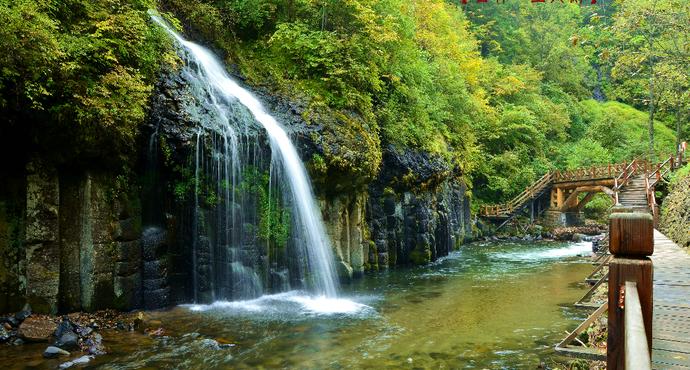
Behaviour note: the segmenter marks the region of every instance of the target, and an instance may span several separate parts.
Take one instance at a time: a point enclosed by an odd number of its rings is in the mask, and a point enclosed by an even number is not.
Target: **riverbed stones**
[[[67,350],[72,350],[78,347],[79,336],[74,332],[74,325],[70,322],[68,317],[64,316],[62,321],[58,325],[55,331],[55,339],[54,345],[60,348]]]
[[[78,344],[79,338],[77,334],[72,331],[68,331],[61,334],[55,342],[55,346],[66,350],[70,350],[78,348]]]
[[[61,355],[69,356],[70,354],[69,352],[57,347],[53,346],[50,346],[45,349],[43,353],[43,357],[48,358],[55,358]]]
[[[8,341],[12,336],[10,332],[3,326],[0,326],[0,343],[4,343]]]
[[[27,341],[39,342],[48,341],[55,331],[57,326],[53,320],[48,317],[40,316],[30,316],[20,324],[18,331],[18,336]]]

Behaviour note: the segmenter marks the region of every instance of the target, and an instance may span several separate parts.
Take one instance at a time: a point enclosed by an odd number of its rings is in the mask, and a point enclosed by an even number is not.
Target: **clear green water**
[[[581,281],[593,269],[588,259],[574,256],[590,246],[544,242],[534,244],[497,243],[469,245],[441,261],[425,267],[397,269],[367,276],[344,288],[343,296],[350,301],[327,302],[311,301],[296,291],[249,302],[216,304],[212,306],[185,306],[150,314],[153,318],[161,321],[168,337],[154,339],[139,333],[108,333],[104,335],[110,353],[88,363],[89,368],[119,369],[164,368],[218,369],[229,368],[372,369],[399,368],[440,369],[470,368],[509,369],[534,369],[541,362],[552,363],[554,345],[587,314],[570,307],[586,290]],[[8,356],[17,360],[15,368],[56,367],[59,360],[43,360],[24,350],[0,349],[0,358]],[[208,339],[235,343],[231,348],[214,348]],[[350,312],[328,314],[323,312],[333,309]]]

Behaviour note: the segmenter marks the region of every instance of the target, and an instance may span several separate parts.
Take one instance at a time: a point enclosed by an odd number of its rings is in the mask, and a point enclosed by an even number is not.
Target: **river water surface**
[[[217,302],[211,305],[183,305],[170,310],[150,313],[166,330],[165,337],[153,338],[137,333],[108,333],[104,334],[109,353],[90,362],[86,367],[110,369],[172,368],[209,369],[234,368],[355,368],[421,368],[535,369],[540,362],[553,363],[553,345],[586,316],[586,312],[574,309],[572,305],[587,289],[581,282],[592,269],[589,259],[577,256],[591,251],[591,243],[569,244],[552,242],[522,243],[473,243],[443,259],[425,267],[395,269],[369,275],[344,288],[339,299],[312,298],[300,292],[288,292],[240,302]]]

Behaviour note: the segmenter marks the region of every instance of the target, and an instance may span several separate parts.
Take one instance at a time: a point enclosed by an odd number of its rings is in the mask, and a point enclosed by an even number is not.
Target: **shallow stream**
[[[425,267],[401,268],[369,275],[344,288],[338,300],[313,298],[301,292],[294,291],[241,302],[217,302],[211,305],[183,305],[170,310],[150,313],[152,319],[161,321],[166,337],[153,338],[137,333],[110,332],[103,334],[109,353],[89,362],[88,368],[119,369],[166,368],[197,369],[246,368],[356,368],[446,368],[535,369],[539,363],[552,364],[553,346],[586,316],[586,312],[572,308],[572,303],[586,291],[582,280],[593,269],[588,259],[577,255],[589,254],[591,243],[570,244],[551,242],[525,243],[496,242],[471,244],[443,259]],[[0,357],[16,357],[9,362],[17,368],[55,368],[60,361],[40,359],[42,347],[30,352],[28,348],[12,350],[0,349]]]

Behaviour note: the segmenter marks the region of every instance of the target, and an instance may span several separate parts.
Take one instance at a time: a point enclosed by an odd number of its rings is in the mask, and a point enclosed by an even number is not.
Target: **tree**
[[[637,1],[620,1],[620,10],[615,16],[614,28],[617,44],[617,57],[611,74],[620,82],[617,92],[620,98],[644,103],[648,109],[649,153],[650,160],[654,157],[654,118],[659,110],[676,111],[677,127],[683,112],[687,110],[688,105],[687,94],[682,94],[683,87],[687,87],[687,76],[690,53],[690,23],[687,18],[690,13],[690,3],[680,0],[641,0]],[[682,133],[678,130],[678,141]]]

